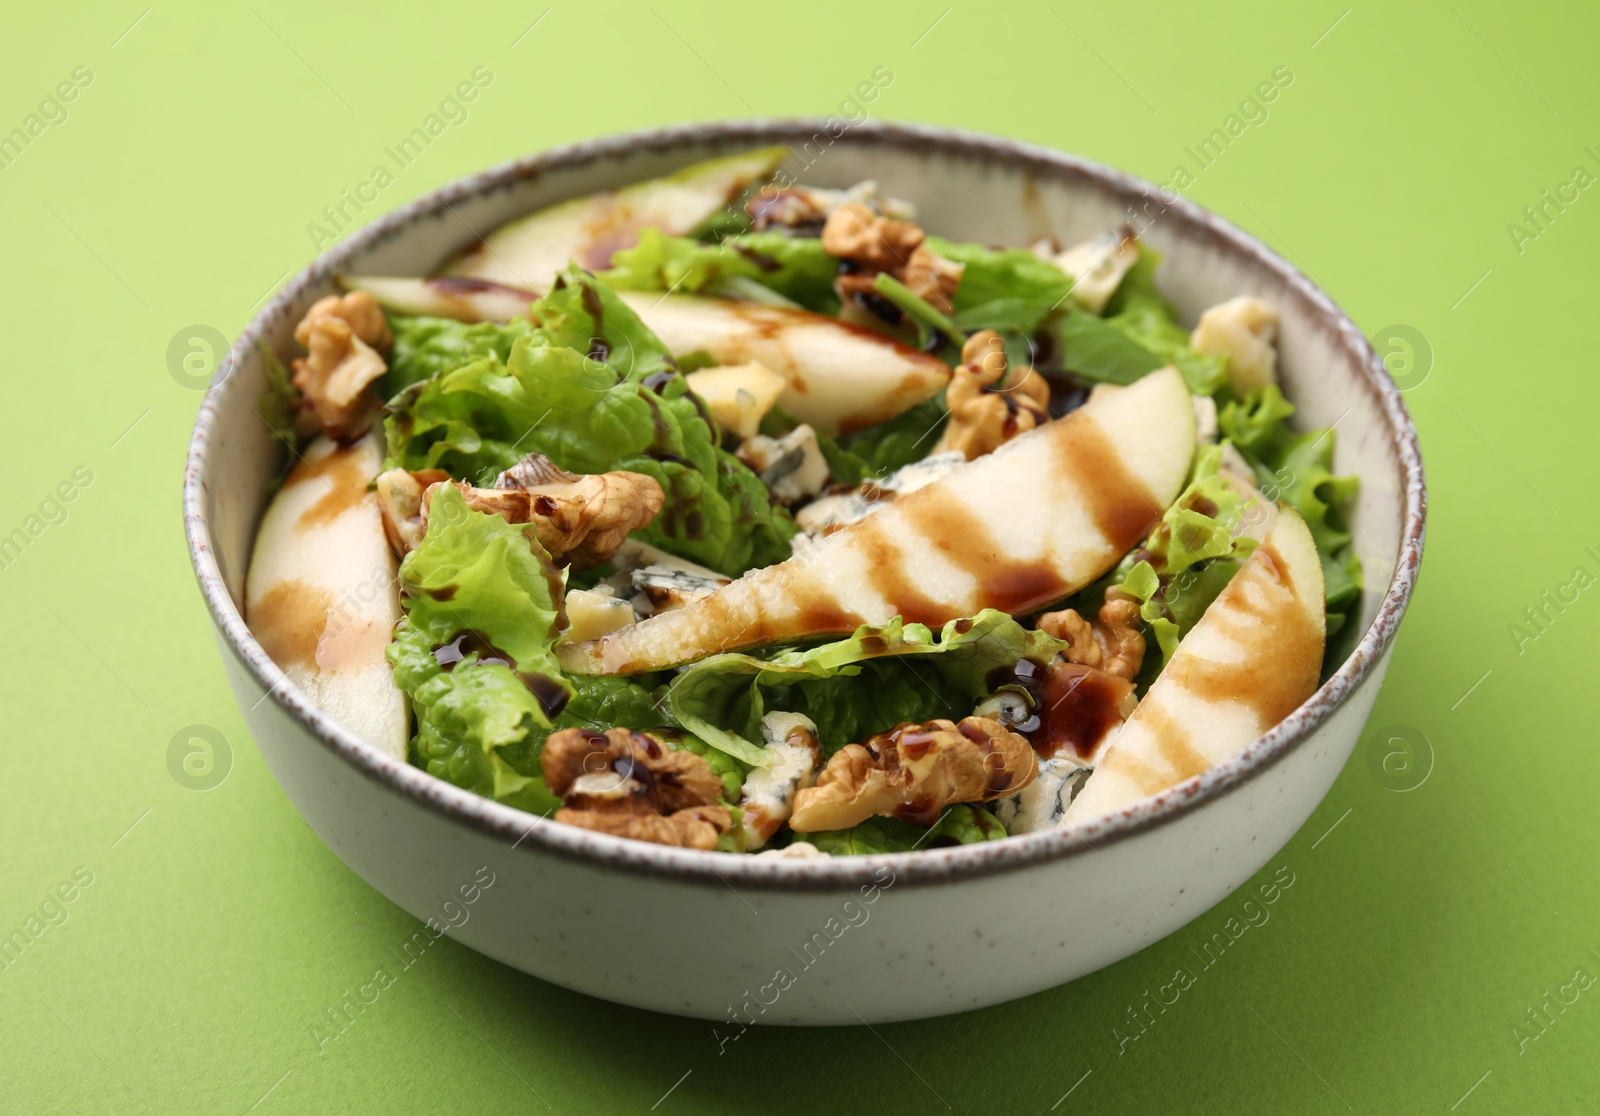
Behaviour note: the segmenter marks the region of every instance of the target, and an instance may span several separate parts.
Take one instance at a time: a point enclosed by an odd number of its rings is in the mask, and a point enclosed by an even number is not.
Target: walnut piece
[[[1038,629],[1056,638],[1067,640],[1072,645],[1063,653],[1069,662],[1099,669],[1123,679],[1134,680],[1141,667],[1146,645],[1140,629],[1141,619],[1137,600],[1108,588],[1096,622],[1091,623],[1072,608],[1042,615],[1037,620]]]
[[[994,330],[984,330],[972,335],[963,346],[962,365],[955,369],[946,395],[950,418],[934,453],[960,451],[970,460],[991,452],[1013,438],[1049,421],[1049,385],[1031,368],[1008,369],[1003,340]]]
[[[948,804],[989,801],[1017,792],[1034,780],[1038,760],[1029,742],[994,719],[972,716],[955,723],[942,718],[917,725],[904,723],[861,744],[849,744],[832,756],[814,786],[798,791],[790,825],[797,833],[849,828],[875,815],[891,815],[919,825],[933,825]]]
[[[710,850],[732,825],[731,813],[719,803],[723,783],[704,758],[690,752],[670,750],[652,735],[616,727],[604,732],[572,728],[550,734],[539,761],[548,789],[564,801],[555,821],[662,845]]]
[[[583,476],[564,472],[540,455],[530,455],[498,478],[496,488],[486,489],[451,480],[439,470],[413,473],[392,469],[377,478],[379,501],[388,538],[402,556],[419,542],[426,529],[433,494],[440,483],[454,483],[471,509],[498,514],[515,525],[528,524],[555,563],[568,563],[577,571],[608,561],[632,531],[650,524],[662,507],[665,494],[654,477],[621,471]]]
[[[821,238],[824,251],[837,258],[848,259],[881,271],[892,271],[908,264],[915,249],[921,245],[925,236],[921,227],[912,222],[877,215],[860,202],[851,201],[841,205],[830,213],[824,225]]]
[[[944,314],[953,313],[953,297],[961,281],[965,266],[944,258],[922,244],[926,235],[916,223],[877,214],[859,201],[847,201],[830,212],[822,231],[822,246],[827,253],[846,262],[835,279],[835,289],[846,308],[880,313],[883,302],[876,298],[876,276],[886,272]],[[891,306],[887,312],[898,322],[897,311]]]
[[[377,399],[367,387],[388,370],[381,353],[388,351],[393,339],[379,306],[369,293],[359,291],[343,296],[328,296],[313,304],[295,330],[295,338],[307,351],[307,357],[293,360],[293,381],[315,413],[327,436],[345,441],[364,430],[376,411]]]
[[[954,312],[953,298],[964,274],[965,265],[948,260],[923,245],[919,244],[897,276],[910,290],[941,312],[948,315]]]

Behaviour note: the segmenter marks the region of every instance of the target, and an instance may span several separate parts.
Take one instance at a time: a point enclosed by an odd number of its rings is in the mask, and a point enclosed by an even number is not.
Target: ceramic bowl
[[[311,827],[352,870],[409,913],[502,963],[593,996],[672,1014],[772,1024],[845,1024],[919,1018],[989,1005],[1055,986],[1128,956],[1198,917],[1256,873],[1306,821],[1345,764],[1373,706],[1416,576],[1423,543],[1425,492],[1416,434],[1396,387],[1361,331],[1302,273],[1241,230],[1176,195],[1074,156],[977,134],[832,119],[825,121],[749,121],[670,128],[584,143],[513,161],[442,188],[353,233],[294,278],[247,326],[201,406],[187,463],[184,504],[188,542],[229,681],[268,766]],[[927,226],[950,238],[1022,246],[1049,234],[1065,245],[1128,221],[1166,257],[1158,280],[1188,322],[1210,304],[1247,292],[1273,301],[1280,311],[1283,384],[1305,426],[1337,425],[1336,471],[1361,478],[1350,522],[1367,579],[1349,655],[1309,701],[1233,760],[1078,832],[1043,832],[985,844],[881,856],[804,860],[705,853],[638,843],[554,823],[473,795],[377,752],[319,710],[287,680],[249,633],[239,611],[251,541],[282,452],[252,408],[265,389],[258,346],[289,352],[293,325],[339,272],[421,276],[501,222],[563,199],[657,175],[705,158],[776,142],[792,148],[787,168],[811,185],[844,186],[870,176],[890,194],[915,201]]]

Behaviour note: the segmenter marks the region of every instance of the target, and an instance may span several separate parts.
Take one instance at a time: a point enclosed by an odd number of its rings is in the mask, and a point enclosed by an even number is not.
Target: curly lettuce
[[[504,361],[508,358],[515,341],[533,328],[525,318],[506,323],[468,323],[438,317],[390,315],[388,321],[395,340],[388,357],[388,372],[377,382],[381,398],[389,399],[415,384],[471,361],[493,355]]]
[[[494,514],[473,511],[452,485],[435,492],[427,533],[399,567],[406,614],[386,652],[397,684],[410,698],[418,722],[413,744],[421,764],[434,775],[489,797],[543,813],[555,804],[528,763],[530,734],[541,744],[555,717],[569,704],[573,691],[559,670],[552,649],[556,636],[561,579],[534,535]]]
[[[1156,639],[1160,654],[1153,669],[1157,671],[1175,654],[1177,646],[1252,553],[1259,540],[1243,535],[1245,509],[1250,502],[1227,485],[1220,476],[1221,446],[1205,446],[1197,456],[1191,481],[1143,544],[1119,568],[1120,580],[1115,587],[1141,601],[1140,615]]]
[[[753,298],[786,304],[828,314],[838,311],[839,303],[833,284],[839,261],[826,253],[816,237],[792,237],[776,230],[730,235],[713,244],[685,237],[670,237],[655,229],[642,230],[637,245],[614,254],[610,269],[598,277],[614,289],[653,290]]]
[[[721,446],[717,428],[660,341],[608,288],[575,267],[562,275],[550,295],[533,306],[540,323],[516,339],[505,359],[496,350],[414,385],[390,403],[385,425],[391,464],[409,469],[440,468],[483,485],[531,451],[544,454],[562,468],[578,474],[622,470],[651,475],[667,495],[661,514],[635,537],[732,576],[788,558],[795,527],[787,511],[773,503],[761,478]]]
[[[716,655],[684,668],[667,688],[666,705],[674,720],[699,739],[747,764],[758,766],[765,762],[759,721],[769,710],[802,713],[816,723],[820,740],[828,753],[904,722],[965,717],[989,690],[988,674],[1025,658],[1043,663],[1068,645],[1043,633],[1027,629],[1006,613],[990,609],[971,618],[949,621],[937,637],[925,624],[906,624],[898,617],[883,626],[864,625],[849,637],[808,648],[783,651],[767,659],[739,652]]]
[[[870,818],[849,829],[797,835],[797,839],[809,841],[821,851],[834,855],[867,855],[907,851],[997,840],[1007,836],[1004,826],[993,814],[969,803],[950,806],[932,827],[922,827],[891,817],[882,816]]]
[[[670,723],[647,678],[562,676],[553,654],[562,581],[534,534],[496,515],[470,510],[456,488],[444,486],[434,494],[427,533],[400,567],[406,614],[386,651],[397,685],[409,696],[417,720],[413,744],[415,762],[436,776],[480,794],[543,815],[560,806],[543,784],[537,759],[550,732],[567,727],[655,729]]]

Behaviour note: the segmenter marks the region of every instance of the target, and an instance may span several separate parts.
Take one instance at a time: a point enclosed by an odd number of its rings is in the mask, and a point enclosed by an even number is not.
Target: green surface
[[[0,824],[0,933],[26,925],[81,865],[94,879],[0,976],[0,1109],[22,1112],[647,1111],[1449,1111],[1592,1111],[1599,1081],[1600,989],[1568,984],[1577,968],[1600,975],[1593,636],[1600,557],[1594,481],[1594,319],[1600,192],[1590,188],[1519,247],[1506,227],[1581,166],[1600,176],[1600,99],[1593,73],[1600,17],[1593,5],[1296,5],[1000,5],[592,6],[526,7],[440,6],[429,19],[306,2],[179,6],[135,1],[80,11],[9,4],[1,18],[0,128],[10,130],[80,64],[94,80],[0,175],[8,480],[0,497],[0,526],[44,529],[0,574],[6,774]],[[417,926],[340,864],[303,824],[267,772],[228,693],[182,543],[177,489],[197,396],[169,373],[169,344],[199,322],[232,336],[280,279],[313,255],[307,227],[480,64],[495,75],[469,112],[385,188],[363,219],[481,166],[560,142],[686,119],[830,112],[880,65],[896,76],[871,114],[989,131],[1064,148],[1162,180],[1279,65],[1296,80],[1186,193],[1263,237],[1323,281],[1369,332],[1402,323],[1428,340],[1431,372],[1406,395],[1424,435],[1433,508],[1426,570],[1372,723],[1404,726],[1432,755],[1411,773],[1363,745],[1301,834],[1270,864],[1295,882],[1206,970],[1194,951],[1245,911],[1243,891],[1161,944],[1076,984],[983,1012],[875,1030],[753,1031],[720,1052],[712,1027],[587,1001],[440,941],[321,1053],[310,1028]],[[232,747],[216,772],[169,770],[169,742],[189,725],[212,726]],[[1182,965],[1196,979],[1123,1050],[1130,1015]],[[1531,606],[1551,617],[1520,642],[1511,628]]]

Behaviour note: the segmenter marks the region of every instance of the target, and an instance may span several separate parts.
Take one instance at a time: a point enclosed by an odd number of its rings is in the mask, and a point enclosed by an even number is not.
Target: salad
[[[1228,299],[1185,328],[1155,282],[1162,257],[1123,227],[1065,248],[1050,241],[1009,249],[943,239],[869,180],[843,190],[773,184],[785,148],[699,163],[667,177],[561,203],[497,229],[430,278],[347,276],[298,323],[296,353],[263,353],[271,390],[259,410],[291,450],[258,532],[246,589],[246,619],[265,651],[320,707],[376,746],[464,789],[576,827],[701,851],[807,857],[915,850],[1069,826],[1130,806],[1236,755],[1316,690],[1330,642],[1358,601],[1362,574],[1342,512],[1356,481],[1332,474],[1333,430],[1298,431],[1278,382],[1275,308],[1254,295]]]

